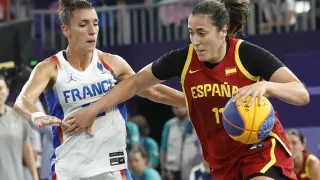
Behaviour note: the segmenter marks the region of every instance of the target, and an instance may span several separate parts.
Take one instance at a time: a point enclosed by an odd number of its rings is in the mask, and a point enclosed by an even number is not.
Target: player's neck
[[[80,52],[76,49],[74,49],[69,46],[66,50],[67,58],[68,62],[76,69],[82,71],[83,71],[88,67],[92,60],[93,54],[94,53],[86,53]]]
[[[0,114],[1,116],[5,114],[6,106],[5,104],[0,104]]]
[[[303,164],[303,156],[299,156],[301,157],[295,157],[294,163],[295,171],[300,171],[301,168]]]
[[[217,64],[221,62],[223,60],[227,53],[227,43],[225,40],[221,45],[217,52],[217,54],[209,61],[208,62],[213,64]]]

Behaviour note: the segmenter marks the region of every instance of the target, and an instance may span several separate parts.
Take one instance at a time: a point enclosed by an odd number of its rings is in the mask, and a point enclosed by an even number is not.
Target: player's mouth
[[[95,45],[96,41],[94,40],[88,40],[87,43],[93,45]]]
[[[201,53],[199,54],[201,54],[205,52],[205,50],[200,49],[196,49],[197,54]]]

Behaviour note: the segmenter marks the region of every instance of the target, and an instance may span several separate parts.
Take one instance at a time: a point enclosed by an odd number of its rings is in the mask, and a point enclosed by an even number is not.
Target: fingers
[[[68,134],[72,132],[77,128],[80,127],[78,125],[74,124],[72,125],[63,132],[66,134]]]
[[[92,126],[90,126],[87,130],[87,134],[91,137],[93,137],[94,136],[92,130]]]
[[[67,134],[68,136],[78,133],[82,131],[82,128],[78,127],[77,127],[68,133]]]
[[[60,125],[63,129],[67,129],[71,127],[70,126],[68,123],[62,121],[61,120]]]
[[[260,94],[258,95],[259,103],[258,103],[260,107],[263,103],[263,96],[265,95],[262,94]]]
[[[257,96],[257,92],[255,91],[251,93],[251,97],[249,103],[246,105],[249,107],[253,104]]]
[[[42,116],[44,117],[40,117],[35,120],[35,123],[37,127],[50,126],[59,126],[61,122],[61,120],[55,117],[51,116]]]
[[[66,124],[70,125],[69,126],[73,125],[76,121],[73,117],[71,118],[68,117],[68,118],[64,120]]]

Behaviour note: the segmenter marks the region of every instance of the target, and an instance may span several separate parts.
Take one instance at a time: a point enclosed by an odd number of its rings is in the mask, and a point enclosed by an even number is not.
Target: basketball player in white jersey
[[[53,135],[53,141],[54,151],[52,155],[50,179],[69,180],[116,180],[131,179],[127,169],[126,142],[126,137],[125,123],[127,118],[124,104],[120,104],[98,115],[92,127],[93,136],[90,136],[86,133],[78,133],[71,136],[63,132],[63,127],[68,125],[61,121],[70,114],[98,100],[114,87],[117,82],[128,78],[135,73],[128,64],[119,56],[103,53],[96,49],[96,43],[98,32],[98,18],[96,12],[89,2],[82,0],[60,0],[59,14],[62,25],[62,31],[67,38],[69,45],[66,50],[61,51],[37,65],[16,101],[15,106],[16,111],[26,119],[32,120],[37,126],[56,125],[52,127]],[[182,93],[164,86],[157,86],[144,91],[140,95],[154,101],[175,106],[184,106],[185,101]],[[45,94],[47,103],[50,111],[50,116],[39,112],[33,105],[35,101],[43,91]]]

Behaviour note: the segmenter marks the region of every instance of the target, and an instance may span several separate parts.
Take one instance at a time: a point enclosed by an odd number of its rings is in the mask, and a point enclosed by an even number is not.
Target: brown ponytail
[[[241,2],[238,0],[225,0],[225,5],[229,13],[229,25],[228,34],[232,34],[233,35],[237,33],[241,33],[242,35],[243,26],[246,24],[249,17],[250,16],[249,11],[249,6],[247,1],[243,1]]]

